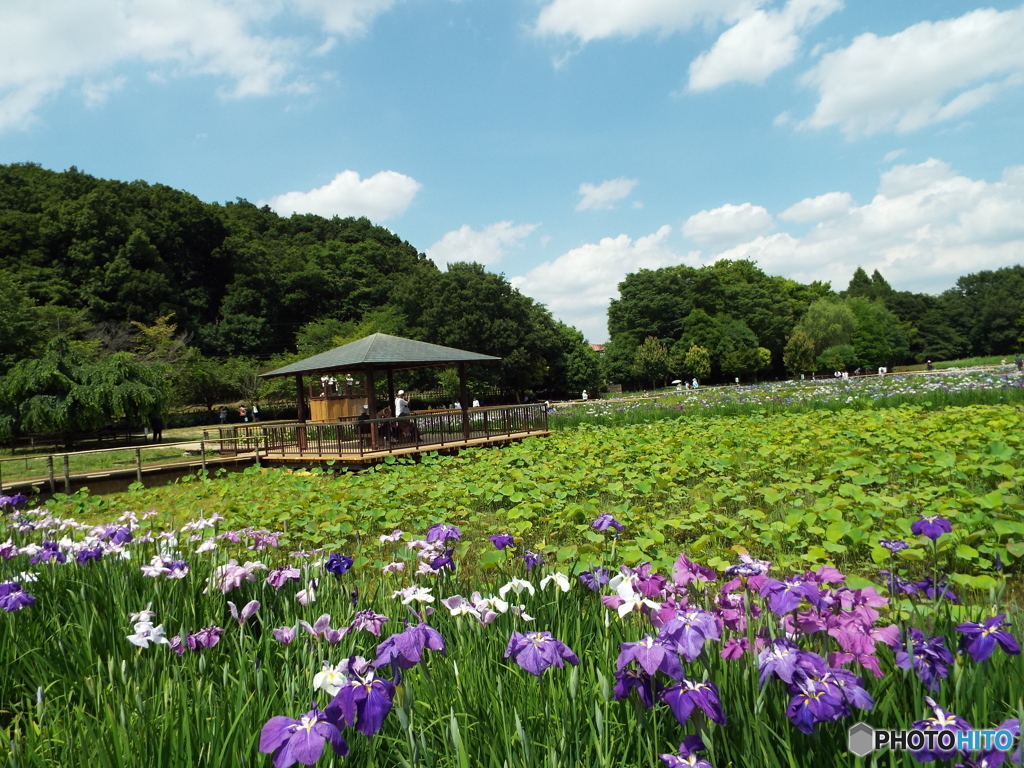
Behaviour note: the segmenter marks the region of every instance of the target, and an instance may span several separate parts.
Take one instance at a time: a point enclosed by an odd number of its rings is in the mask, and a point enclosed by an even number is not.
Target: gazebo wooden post
[[[466,378],[466,363],[459,363],[458,369],[459,373],[460,395],[460,403],[462,415],[463,438],[468,441],[470,437],[470,428],[468,408],[468,392]]]
[[[389,400],[388,405],[393,406],[396,397],[395,392],[393,376],[393,370],[389,367],[387,370],[387,388]]]
[[[303,379],[301,374],[296,376],[297,410],[297,421],[300,425],[296,427],[296,438],[297,444],[300,454],[307,448],[307,438],[305,424],[307,420],[307,414]]]
[[[367,368],[366,372],[367,394],[367,399],[370,413],[371,423],[371,446],[373,450],[379,450],[378,430],[379,426],[376,422],[377,416],[377,408],[375,388],[374,372],[372,368]]]

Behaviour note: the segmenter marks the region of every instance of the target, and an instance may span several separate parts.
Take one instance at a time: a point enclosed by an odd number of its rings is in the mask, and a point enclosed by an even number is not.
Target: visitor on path
[[[226,408],[222,406],[219,412],[219,421],[221,425],[226,424],[228,413]]]
[[[1024,368],[1024,359],[1019,352],[1015,358],[1015,364],[1019,372]]]
[[[158,442],[162,441],[162,433],[164,426],[162,419],[158,416],[152,416],[150,419],[150,427],[153,438],[153,442]]]
[[[692,381],[692,389],[694,390],[698,389],[698,382],[696,378],[695,377]]]
[[[932,361],[929,359],[926,364],[927,368],[926,367],[927,371],[932,371],[934,368]]]
[[[397,425],[397,437],[404,437],[413,438],[418,440],[418,431],[415,423],[411,418],[411,409],[408,401],[403,398],[405,394],[404,390],[399,390],[395,399],[395,416],[398,420]]]
[[[370,426],[369,422],[370,418],[368,405],[363,404],[361,414],[356,418],[357,423],[356,430],[361,443],[364,443],[370,434]]]
[[[248,420],[248,415],[246,407],[244,405],[239,407],[239,416],[244,423],[248,423],[249,419]]]
[[[251,408],[253,422],[259,422],[259,411],[258,407],[255,403]]]
[[[583,401],[587,401],[589,398],[589,396],[586,390],[583,390],[581,396]]]
[[[472,402],[472,407],[475,408],[479,408],[480,406],[480,401],[476,398],[474,398]]]

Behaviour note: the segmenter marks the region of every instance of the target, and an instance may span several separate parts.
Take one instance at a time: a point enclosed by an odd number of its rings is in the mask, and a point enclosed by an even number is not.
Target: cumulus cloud
[[[716,246],[730,245],[768,231],[774,228],[774,221],[766,209],[748,202],[740,205],[727,204],[721,207],[710,210],[704,210],[689,217],[683,226],[683,233],[698,244]]]
[[[959,118],[997,97],[1002,91],[1024,84],[1024,7],[1002,12],[991,9],[976,10],[954,19],[918,23],[892,36],[880,37],[870,33],[859,36],[848,47],[826,54],[802,81],[818,91],[817,107],[801,127],[819,129],[837,125],[849,139],[885,132],[908,133],[929,125]]]
[[[511,248],[516,247],[537,228],[538,224],[527,224],[515,225],[510,221],[502,221],[487,226],[478,232],[467,225],[447,233],[427,250],[427,254],[440,268],[454,262],[474,262],[489,266],[500,262]]]
[[[394,6],[395,0],[250,0],[243,3],[229,0],[41,0],[31,3],[0,3],[0,130],[30,126],[43,102],[69,86],[79,86],[88,105],[98,104],[124,82],[118,70],[130,65],[148,68],[152,77],[208,76],[228,84],[219,91],[225,97],[257,96],[288,90],[309,90],[308,84],[297,74],[300,58],[309,51],[296,39],[259,33],[268,21],[282,14],[312,15],[328,30],[350,36],[362,32],[374,16]]]
[[[624,178],[612,179],[597,185],[586,183],[581,184],[578,190],[581,198],[575,210],[611,209],[617,201],[625,199],[632,191],[639,181]]]
[[[574,37],[582,42],[611,37],[634,37],[644,33],[655,32],[663,35],[686,30],[698,24],[707,24],[723,21],[735,21],[745,13],[761,4],[762,0],[628,0],[552,0],[541,10],[535,25],[535,33],[542,35],[561,35]]]
[[[386,220],[400,214],[406,210],[421,187],[420,183],[410,177],[394,171],[382,171],[363,180],[356,171],[346,170],[336,175],[330,183],[307,192],[292,191],[272,198],[267,202],[279,215],[287,216],[296,213],[309,213],[327,217],[365,216],[376,221]]]
[[[842,192],[831,192],[814,198],[807,198],[795,204],[781,213],[778,217],[784,220],[800,223],[821,222],[848,213],[853,204],[852,196],[848,193]]]
[[[802,42],[799,34],[818,24],[828,16],[842,9],[842,0],[789,0],[782,9],[755,10],[746,15],[720,36],[712,48],[699,56],[691,64],[689,70],[689,89],[695,91],[710,90],[734,81],[762,84],[772,73],[794,62]]]
[[[554,260],[539,265],[523,275],[512,278],[511,283],[524,293],[545,304],[559,318],[581,329],[591,342],[602,342],[607,338],[606,313],[610,299],[617,295],[617,287],[626,274],[641,269],[656,269],[689,261],[696,263],[695,254],[682,255],[666,244],[673,227],[665,225],[652,234],[634,240],[625,234],[604,238],[597,243],[590,243],[571,250]]]
[[[882,174],[876,196],[864,206],[853,205],[847,193],[832,193],[797,203],[779,217],[797,221],[815,221],[814,210],[819,220],[803,238],[785,232],[758,238],[715,254],[713,258],[751,258],[770,274],[780,274],[803,281],[825,280],[842,289],[858,265],[870,272],[877,268],[896,288],[935,292],[949,287],[963,274],[1019,263],[1024,253],[1024,166],[1007,168],[998,182],[988,182],[959,175],[943,161],[931,159],[924,163],[896,167]]]

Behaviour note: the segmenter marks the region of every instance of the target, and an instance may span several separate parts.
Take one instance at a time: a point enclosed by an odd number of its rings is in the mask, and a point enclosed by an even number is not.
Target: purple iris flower
[[[189,649],[193,651],[212,648],[218,644],[221,635],[225,629],[214,626],[210,626],[199,630],[188,635],[185,642]]]
[[[816,682],[808,682],[792,698],[786,712],[794,726],[807,735],[813,734],[814,724],[833,721],[844,716],[846,707],[840,693],[836,687]]]
[[[270,572],[266,580],[267,584],[279,590],[285,584],[289,581],[301,581],[301,571],[297,568],[290,566],[282,566]]]
[[[339,578],[342,576],[352,567],[354,560],[351,556],[341,555],[337,553],[332,553],[328,559],[324,564],[324,570]]]
[[[767,579],[760,589],[760,595],[766,598],[770,610],[777,615],[782,616],[798,608],[805,598],[812,602],[818,601],[819,590],[815,585],[804,582],[800,577],[794,576],[782,581],[774,579]]]
[[[335,755],[344,756],[349,752],[348,746],[337,726],[327,720],[327,715],[314,705],[313,709],[298,719],[281,716],[272,717],[263,727],[260,738],[259,751],[272,754],[272,761],[275,768],[286,768],[297,763],[305,765],[314,765],[322,755],[326,743],[330,743]]]
[[[0,584],[0,608],[9,613],[16,611],[36,603],[36,598],[30,595],[23,590],[19,582],[5,582]]]
[[[102,538],[105,539],[109,539],[112,543],[120,545],[133,541],[133,536],[129,528],[122,526],[117,526],[109,530]]]
[[[443,543],[460,540],[462,533],[458,527],[445,524],[437,524],[428,529],[427,542],[432,543],[438,542]]]
[[[275,639],[286,646],[293,642],[297,634],[297,629],[293,627],[283,627],[273,629],[272,633]]]
[[[698,756],[696,752],[705,751],[706,747],[700,737],[696,735],[690,735],[685,737],[679,748],[679,755],[663,754],[659,756],[667,768],[714,768],[708,760]]]
[[[435,571],[439,571],[446,568],[453,571],[457,568],[456,567],[453,558],[454,550],[449,548],[441,555],[433,559],[430,564],[431,569]]]
[[[948,583],[943,579],[939,579],[937,583],[933,582],[932,578],[929,577],[914,584],[915,589],[932,600],[942,599],[955,604],[959,604],[959,599],[948,586]]]
[[[67,558],[65,554],[61,552],[58,543],[53,541],[44,541],[42,545],[42,549],[30,558],[30,564],[34,565],[43,562],[47,562],[51,560],[55,560],[59,563],[65,563]]]
[[[675,616],[663,624],[659,632],[659,639],[674,645],[675,650],[689,662],[693,662],[701,654],[704,644],[709,640],[720,640],[720,633],[716,619],[711,613],[701,610],[676,611]]]
[[[710,681],[696,682],[685,679],[668,687],[662,692],[661,697],[669,706],[680,724],[685,724],[696,709],[700,709],[710,720],[723,727],[727,724],[720,698],[719,691],[716,685]]]
[[[844,700],[848,706],[847,709],[854,708],[866,711],[873,709],[875,701],[863,687],[863,679],[844,669],[831,669],[824,678],[828,682],[835,685],[842,694]]]
[[[878,542],[880,546],[895,554],[910,547],[907,542],[900,540],[895,540],[883,539]]]
[[[1008,755],[1013,764],[1020,766],[1024,765],[1024,740],[1021,739],[1021,724],[1019,720],[1015,718],[1006,720],[999,726],[997,730],[1008,730],[1017,741],[1016,745]],[[990,757],[1007,756],[1007,753],[998,752]],[[993,760],[989,765],[1000,765]],[[989,752],[985,752],[982,756],[989,756]]]
[[[519,556],[525,561],[527,572],[531,571],[533,568],[544,564],[544,559],[540,554],[530,551],[526,551],[523,555]]]
[[[685,586],[693,581],[716,582],[719,574],[711,567],[692,562],[682,553],[677,559],[674,565],[673,572],[673,580],[676,585],[681,586]]]
[[[526,671],[538,677],[550,666],[563,667],[566,660],[573,665],[579,665],[579,658],[568,646],[553,637],[550,632],[541,632],[524,633],[513,632],[506,650],[504,658],[510,658]]]
[[[603,532],[611,528],[618,533],[624,532],[624,525],[609,513],[603,513],[592,523],[591,528]]]
[[[911,524],[911,532],[917,535],[923,535],[934,541],[941,537],[945,533],[952,533],[952,527],[950,521],[944,518],[935,515],[931,516],[925,516]]]
[[[252,600],[244,606],[240,612],[232,601],[227,602],[231,616],[238,622],[240,627],[260,609],[260,604],[257,600]]]
[[[389,620],[387,616],[377,614],[371,609],[366,609],[355,614],[349,626],[350,631],[364,630],[372,634],[377,637],[380,637],[383,624]]]
[[[909,628],[905,650],[901,650],[896,653],[896,665],[903,669],[913,669],[928,689],[933,692],[938,691],[940,680],[948,677],[948,667],[954,660],[952,655],[945,645],[944,637],[938,636],[929,638],[919,629]]]
[[[395,686],[390,680],[376,676],[373,672],[369,672],[363,677],[349,680],[339,691],[326,710],[327,718],[341,728],[342,724],[352,727],[364,735],[372,736],[380,730],[386,717],[390,713],[395,692]]]
[[[962,718],[939,707],[933,699],[925,696],[925,701],[934,712],[934,716],[921,721],[914,721],[913,726],[914,730],[931,731],[951,730],[956,731],[969,731],[973,728]],[[939,760],[951,760],[959,754],[958,749],[945,750],[941,749],[936,742],[933,747],[910,753],[916,761],[924,763]]]
[[[766,571],[763,567],[755,563],[747,563],[745,562],[730,566],[725,571],[725,576],[729,578],[739,578],[744,579],[756,576],[764,575]]]
[[[620,644],[620,653],[617,660],[617,669],[621,671],[629,664],[634,661],[646,672],[653,677],[659,670],[674,680],[682,679],[683,671],[677,654],[671,648],[648,635],[642,640],[637,642]]]
[[[641,701],[648,710],[653,709],[659,698],[663,687],[659,681],[641,669],[630,668],[615,672],[616,683],[613,689],[614,700],[621,701],[628,697],[630,690],[636,690]]]
[[[594,567],[596,568],[584,571],[579,575],[579,579],[582,584],[592,591],[600,591],[601,587],[607,584],[611,578],[608,569],[603,567]]]
[[[963,635],[960,644],[960,651],[968,653],[976,662],[981,663],[988,660],[998,644],[1008,655],[1019,655],[1021,651],[1020,646],[1008,629],[1009,625],[1004,614],[987,619],[983,624],[971,622],[963,623],[957,626],[956,630]]]
[[[488,537],[492,542],[497,550],[504,550],[507,548],[515,546],[513,536],[509,534],[499,534]]]
[[[424,622],[407,628],[403,632],[394,634],[382,642],[377,649],[377,656],[373,664],[376,669],[390,663],[399,669],[409,669],[421,662],[425,650],[441,651],[442,655],[446,653],[444,640],[439,632]]]
[[[79,564],[84,565],[93,561],[99,562],[102,557],[103,549],[98,546],[92,549],[81,549],[76,556],[76,562]]]
[[[23,494],[19,493],[12,496],[0,496],[0,510],[5,506],[9,506],[14,507],[20,504],[27,502],[27,497]]]
[[[792,684],[799,669],[798,663],[803,653],[796,644],[786,638],[780,638],[773,641],[771,646],[761,651],[758,658],[760,671],[760,684],[762,688],[769,677],[773,674],[787,684]]]

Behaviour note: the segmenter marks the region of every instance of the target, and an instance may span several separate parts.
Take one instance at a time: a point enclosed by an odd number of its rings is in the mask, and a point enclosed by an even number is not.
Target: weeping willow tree
[[[141,426],[151,418],[161,415],[166,407],[166,372],[158,365],[144,363],[134,354],[121,352],[97,359],[92,358],[82,346],[71,343],[62,335],[50,340],[42,357],[22,360],[12,367],[0,383],[0,419],[9,435],[31,433],[60,433],[69,448],[74,434],[114,424]]]

